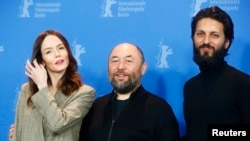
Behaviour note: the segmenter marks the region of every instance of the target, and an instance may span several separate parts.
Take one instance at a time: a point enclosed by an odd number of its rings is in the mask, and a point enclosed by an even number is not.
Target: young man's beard
[[[217,67],[215,66],[219,66],[220,64],[225,62],[224,59],[224,58],[227,54],[227,50],[223,47],[217,49],[219,50],[214,50],[213,55],[212,53],[212,57],[211,55],[210,57],[208,52],[206,52],[202,55],[200,51],[200,47],[201,48],[204,46],[208,46],[212,48],[213,48],[212,46],[208,45],[203,45],[198,48],[197,49],[194,45],[193,50],[194,55],[193,58],[194,62],[199,66],[201,71],[206,70],[207,70]]]

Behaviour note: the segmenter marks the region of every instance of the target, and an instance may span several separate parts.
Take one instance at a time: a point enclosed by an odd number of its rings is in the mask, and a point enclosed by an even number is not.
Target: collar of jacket
[[[134,98],[135,99],[136,97],[140,97],[138,96],[143,95],[145,90],[141,84],[131,95],[128,100],[128,102],[132,102]],[[111,95],[112,95],[111,98],[112,103],[114,103],[116,101],[117,95],[113,89]]]

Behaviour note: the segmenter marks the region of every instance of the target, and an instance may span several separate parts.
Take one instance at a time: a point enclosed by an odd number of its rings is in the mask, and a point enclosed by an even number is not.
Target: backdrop
[[[185,135],[185,124],[182,105],[183,99],[183,86],[185,81],[192,76],[199,72],[198,68],[192,60],[192,55],[191,30],[190,25],[192,16],[202,8],[214,5],[220,6],[231,15],[235,25],[235,39],[229,52],[231,54],[226,58],[228,63],[249,74],[250,74],[249,58],[250,50],[250,26],[249,8],[250,1],[246,0],[138,0],[11,0],[0,0],[0,80],[0,141],[6,141],[8,137],[9,126],[14,122],[15,109],[17,100],[22,83],[26,82],[27,78],[24,73],[25,70],[24,65],[27,59],[31,59],[31,52],[34,41],[38,34],[43,31],[49,29],[55,29],[61,32],[68,40],[79,66],[79,71],[82,76],[85,83],[94,87],[97,91],[97,97],[104,95],[112,90],[107,77],[107,58],[110,50],[117,44],[125,41],[132,42],[141,47],[144,52],[148,67],[147,71],[143,78],[143,84],[148,90],[165,99],[170,103],[179,122],[181,135]]]

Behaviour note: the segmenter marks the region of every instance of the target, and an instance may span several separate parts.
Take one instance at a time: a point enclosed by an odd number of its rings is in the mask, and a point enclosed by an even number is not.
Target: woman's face
[[[67,66],[68,68],[69,62],[68,51],[63,43],[57,36],[53,35],[49,35],[47,36],[46,36],[41,46],[41,51],[43,62],[43,63],[46,67],[47,71],[50,73],[65,73]]]

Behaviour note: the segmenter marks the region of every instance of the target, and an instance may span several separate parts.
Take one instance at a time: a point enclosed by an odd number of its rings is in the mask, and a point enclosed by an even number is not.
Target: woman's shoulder
[[[28,92],[29,90],[29,83],[27,81],[25,84],[24,82],[21,86],[21,91],[25,91]]]
[[[29,87],[29,83],[27,82],[26,82],[22,84],[21,87],[23,89],[27,89]]]
[[[92,86],[85,84],[84,84],[78,89],[80,90],[91,91],[95,91],[95,90]]]
[[[20,96],[23,97],[27,97],[30,91],[29,84],[27,81],[25,84],[24,82],[21,86],[20,91]]]
[[[96,91],[92,86],[85,84],[83,85],[79,88],[78,93],[88,93],[95,94],[96,92]]]

